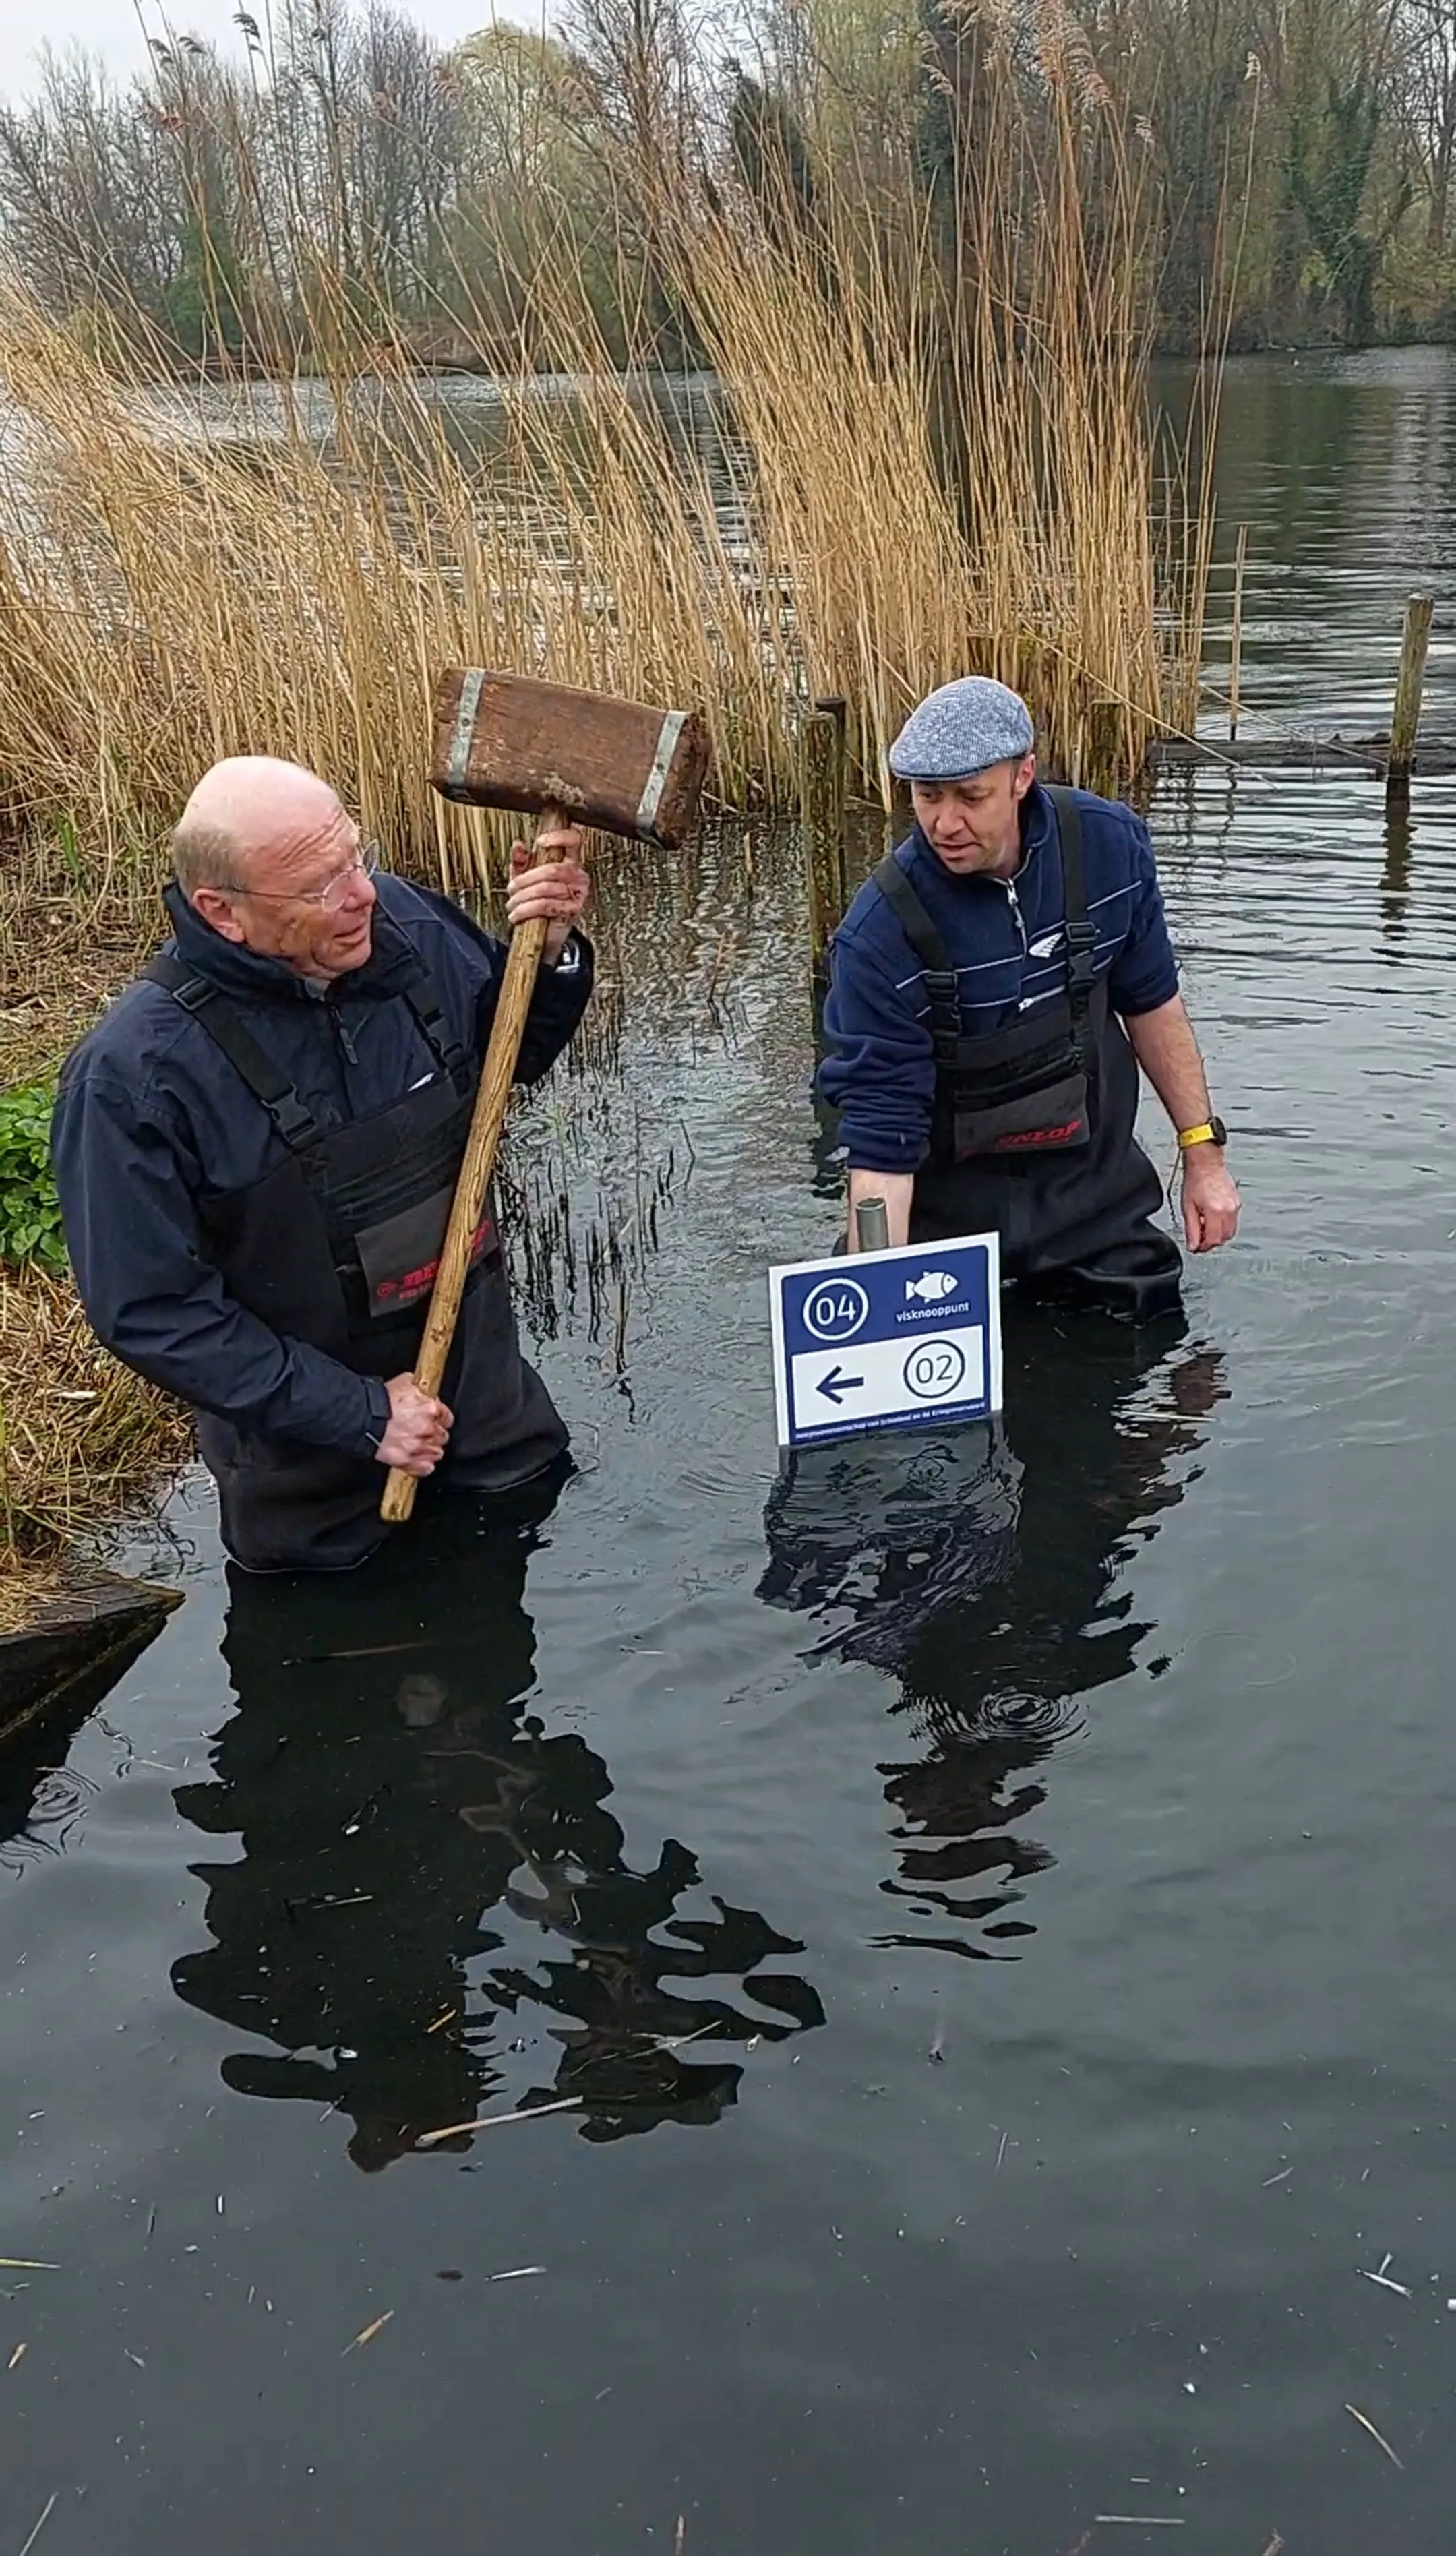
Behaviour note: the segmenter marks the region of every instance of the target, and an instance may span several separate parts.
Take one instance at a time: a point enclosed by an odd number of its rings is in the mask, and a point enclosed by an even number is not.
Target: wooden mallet
[[[446,674],[436,691],[431,781],[443,797],[461,804],[508,810],[539,817],[538,836],[574,823],[676,849],[693,828],[709,759],[708,733],[696,713],[663,710],[508,674],[466,668]],[[441,1392],[549,923],[540,918],[514,932],[416,1365],[415,1382],[427,1396]],[[392,1524],[410,1518],[417,1488],[415,1475],[390,1469],[380,1512]]]

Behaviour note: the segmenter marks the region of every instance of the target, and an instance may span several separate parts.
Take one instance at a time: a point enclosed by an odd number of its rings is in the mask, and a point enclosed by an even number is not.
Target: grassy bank
[[[77,1540],[94,1537],[141,1507],[191,1451],[190,1426],[176,1405],[117,1365],[94,1340],[55,1243],[54,1205],[43,1147],[35,1136],[59,1058],[129,972],[149,924],[76,897],[35,857],[12,859],[0,884],[0,1632],[48,1588],[49,1560]],[[23,1111],[7,1110],[6,1100],[19,1091],[33,1096]]]
[[[191,1427],[176,1404],[120,1367],[96,1342],[71,1285],[30,1269],[17,1274],[0,1273],[0,1366],[5,1380],[0,1399],[0,1580],[80,1540],[93,1538],[150,1498],[164,1478],[191,1456]]]

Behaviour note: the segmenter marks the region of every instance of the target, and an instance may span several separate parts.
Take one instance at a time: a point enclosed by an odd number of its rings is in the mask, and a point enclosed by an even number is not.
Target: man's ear
[[[242,943],[245,938],[242,926],[235,914],[233,900],[227,891],[201,885],[194,891],[190,901],[197,912],[219,936],[234,943]]]
[[[1028,751],[1017,766],[1013,780],[1013,796],[1018,803],[1025,795],[1035,778],[1036,762],[1034,751]]]

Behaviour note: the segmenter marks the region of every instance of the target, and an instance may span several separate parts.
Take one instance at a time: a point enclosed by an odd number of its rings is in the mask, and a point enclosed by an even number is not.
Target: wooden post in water
[[[1407,797],[1419,720],[1424,670],[1434,602],[1430,595],[1416,594],[1407,599],[1386,776],[1388,797]]]
[[[837,816],[836,838],[840,848],[841,889],[846,903],[844,867],[845,818],[848,796],[848,703],[842,696],[817,697],[813,703],[814,713],[833,719],[836,730],[836,753],[834,761],[834,787],[837,798]]]
[[[1237,740],[1240,710],[1240,692],[1242,649],[1242,619],[1248,536],[1248,524],[1241,524],[1238,535],[1231,628],[1229,678],[1229,733],[1231,742]]]
[[[806,882],[810,909],[812,965],[816,976],[822,973],[825,948],[845,909],[844,837],[845,796],[844,703],[834,705],[820,703],[800,723],[800,800]]]

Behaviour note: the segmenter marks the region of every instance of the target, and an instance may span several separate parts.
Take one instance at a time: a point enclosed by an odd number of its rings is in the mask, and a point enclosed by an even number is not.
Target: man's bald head
[[[335,792],[319,776],[294,763],[263,755],[225,758],[206,773],[194,790],[173,834],[174,869],[179,884],[191,902],[198,889],[248,885],[250,867],[274,850],[324,839],[335,831],[342,814]]]
[[[362,847],[358,831],[333,790],[317,775],[292,762],[249,755],[220,761],[198,784],[173,834],[174,864],[178,884],[193,909],[214,933],[319,983],[364,965],[371,954],[375,854]]]

